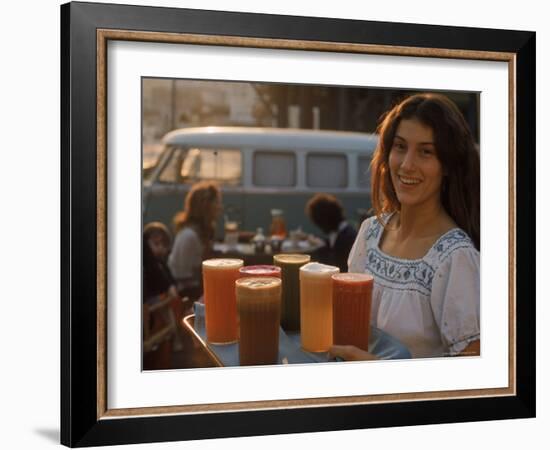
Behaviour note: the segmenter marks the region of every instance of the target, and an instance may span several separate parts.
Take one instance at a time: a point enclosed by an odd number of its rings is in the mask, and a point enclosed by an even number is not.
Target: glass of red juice
[[[369,334],[373,283],[373,277],[367,274],[349,273],[332,274],[333,286],[333,345],[353,345],[363,350],[368,351]]]

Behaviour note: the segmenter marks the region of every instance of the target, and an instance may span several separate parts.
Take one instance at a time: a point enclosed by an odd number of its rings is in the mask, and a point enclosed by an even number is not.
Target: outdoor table
[[[272,264],[273,260],[273,255],[279,253],[303,253],[310,254],[324,245],[314,245],[308,241],[302,241],[294,242],[289,239],[284,239],[281,244],[281,248],[275,252],[255,252],[253,243],[241,243],[231,246],[227,244],[219,242],[214,243],[213,250],[217,256],[227,258],[236,258],[243,259],[246,265],[253,265]]]
[[[184,318],[184,325],[202,347],[217,366],[239,366],[239,352],[238,343],[219,345],[207,343],[204,316],[204,304],[195,303],[195,313]],[[279,353],[278,364],[301,364],[306,363],[337,362],[329,359],[327,352],[316,353],[304,351],[301,346],[299,333],[286,332],[280,327],[279,332]],[[380,359],[406,359],[411,358],[410,351],[399,341],[390,335],[375,327],[371,327],[369,342],[369,351]]]

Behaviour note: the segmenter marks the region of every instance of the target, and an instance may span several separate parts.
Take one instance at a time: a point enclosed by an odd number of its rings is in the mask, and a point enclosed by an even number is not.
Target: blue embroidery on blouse
[[[402,288],[406,285],[409,290],[416,290],[426,295],[430,295],[432,281],[435,271],[425,260],[413,261],[400,260],[391,259],[375,248],[371,248],[367,250],[367,271],[371,273],[380,279],[390,283],[393,285],[398,285]]]
[[[377,278],[377,283],[393,289],[415,291],[427,296],[431,294],[432,281],[439,265],[450,256],[452,252],[460,248],[472,248],[473,245],[468,235],[462,229],[453,229],[441,236],[422,259],[414,260],[406,260],[392,257],[381,252],[378,248],[379,235],[384,227],[374,218],[366,232],[366,240],[372,239],[370,246],[367,242],[366,263],[366,270]],[[430,262],[435,263],[436,268]]]
[[[378,238],[382,229],[381,225],[376,218],[373,218],[370,224],[367,228],[366,232],[365,239],[368,240],[373,237]]]
[[[468,235],[463,230],[459,229],[453,229],[445,234],[437,241],[435,245],[435,249],[437,253],[438,260],[442,262],[455,250],[459,248],[472,247],[473,245]]]

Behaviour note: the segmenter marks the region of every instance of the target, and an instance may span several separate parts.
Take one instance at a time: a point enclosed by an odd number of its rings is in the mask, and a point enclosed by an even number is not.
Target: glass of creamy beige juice
[[[333,284],[332,275],[340,272],[338,267],[313,262],[306,264],[300,268],[300,306],[301,324],[300,331],[302,348],[307,351],[314,352],[327,352],[332,344],[333,338],[332,328],[333,324],[333,310],[332,297],[333,293],[332,284]]]

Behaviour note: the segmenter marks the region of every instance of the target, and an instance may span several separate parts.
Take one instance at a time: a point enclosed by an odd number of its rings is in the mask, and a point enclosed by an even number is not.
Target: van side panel
[[[175,131],[165,136],[166,149],[143,189],[144,224],[153,221],[161,221],[171,229],[174,215],[183,208],[184,198],[191,186],[175,179],[171,183],[167,178],[159,179],[163,170],[174,157],[174,149],[203,148],[241,150],[241,185],[221,185],[224,210],[217,227],[216,238],[223,238],[224,215],[229,220],[238,222],[240,230],[254,231],[261,226],[265,234],[269,234],[272,209],[283,209],[288,231],[301,227],[306,233],[323,234],[309,220],[305,213],[305,206],[309,199],[318,192],[333,194],[342,202],[348,222],[357,228],[370,208],[370,187],[368,172],[368,165],[376,144],[376,136],[355,133],[302,130],[210,127]],[[289,162],[282,156],[286,154],[294,156],[294,166],[289,168]],[[333,160],[335,156],[346,155],[347,164]],[[278,153],[281,157],[268,161],[269,156]],[[274,178],[275,172],[283,175],[280,180]],[[257,154],[265,155],[263,159],[254,160]],[[308,157],[311,153],[309,172],[308,181]],[[327,187],[323,187],[326,174]]]

